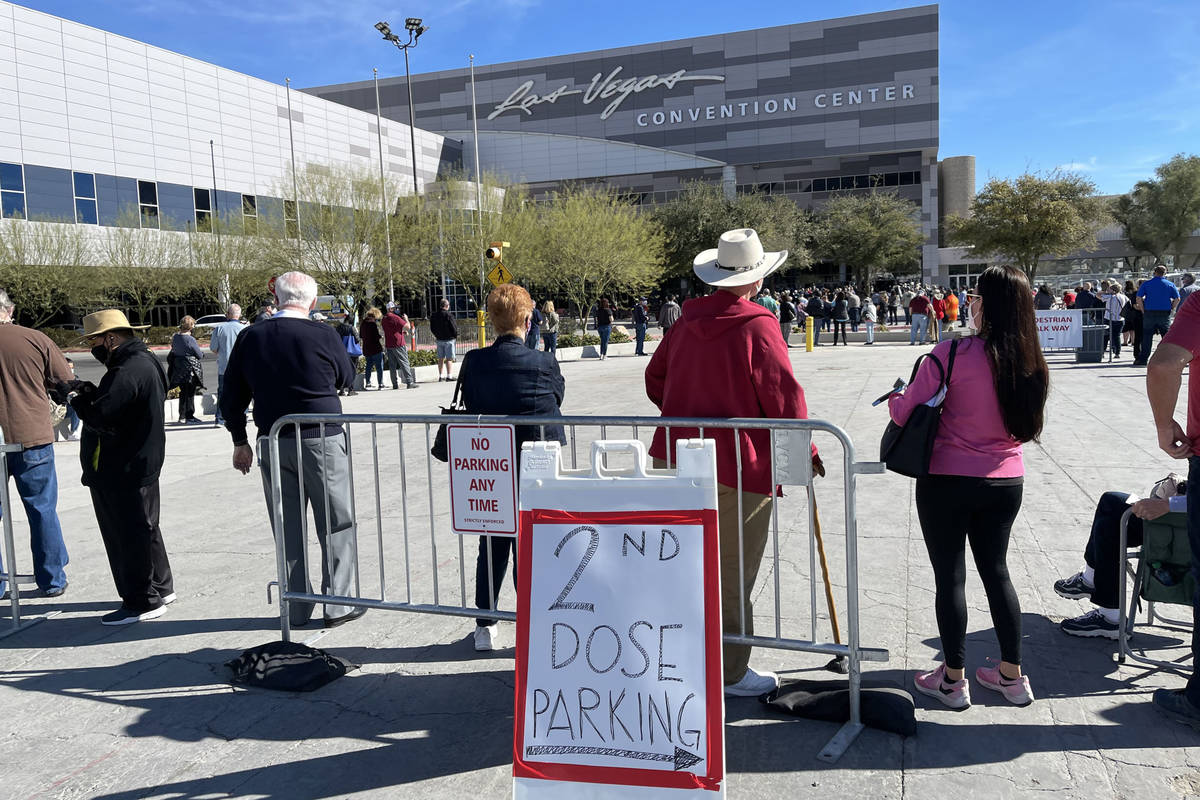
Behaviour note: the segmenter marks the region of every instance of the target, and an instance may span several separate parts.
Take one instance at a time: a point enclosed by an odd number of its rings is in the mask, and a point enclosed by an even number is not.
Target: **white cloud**
[[[1097,163],[1097,159],[1094,155],[1085,162],[1073,161],[1055,166],[1055,171],[1072,172],[1094,172],[1103,168]]]

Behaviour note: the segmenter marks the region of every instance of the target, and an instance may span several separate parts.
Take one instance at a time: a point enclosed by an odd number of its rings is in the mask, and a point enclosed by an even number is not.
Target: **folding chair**
[[[1128,522],[1133,512],[1130,508],[1123,514],[1120,527],[1120,545],[1126,559],[1122,577],[1122,588],[1118,635],[1119,647],[1118,661],[1125,664],[1126,656],[1142,663],[1174,671],[1191,672],[1188,668],[1176,662],[1154,659],[1133,652],[1129,644],[1141,600],[1146,602],[1146,624],[1153,624],[1156,620],[1170,627],[1186,630],[1192,628],[1192,622],[1166,617],[1157,611],[1156,604],[1164,603],[1191,606],[1196,584],[1191,569],[1191,556],[1187,527],[1187,513],[1172,512],[1153,520],[1143,521],[1143,545],[1138,549],[1129,552],[1127,545]],[[1127,592],[1129,576],[1133,576],[1133,592]]]

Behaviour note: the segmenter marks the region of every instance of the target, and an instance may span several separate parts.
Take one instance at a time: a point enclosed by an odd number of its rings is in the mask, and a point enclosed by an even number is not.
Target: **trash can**
[[[1082,346],[1076,350],[1075,363],[1098,363],[1102,361],[1105,345],[1105,336],[1111,330],[1103,320],[1104,309],[1087,309],[1083,311]]]

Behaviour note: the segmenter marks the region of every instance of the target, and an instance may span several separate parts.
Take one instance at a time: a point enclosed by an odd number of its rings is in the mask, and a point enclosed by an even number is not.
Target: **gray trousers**
[[[416,383],[415,373],[410,365],[406,348],[387,348],[386,352],[391,381],[393,389],[399,388],[397,377],[397,369],[399,369],[402,382],[408,387]]]
[[[300,461],[303,484],[303,503],[298,477],[296,440],[292,438],[280,438],[280,471],[283,506],[283,531],[289,591],[312,593],[307,567],[307,544],[305,534],[306,509],[311,506],[322,557],[321,594],[354,596],[356,583],[356,548],[354,522],[351,507],[348,457],[344,435],[339,434],[324,437],[300,440]],[[259,438],[259,462],[268,511],[274,526],[270,455],[266,438]],[[290,623],[297,626],[307,624],[313,613],[315,604],[293,600],[290,604]],[[350,613],[353,607],[325,604],[325,618],[335,618]]]

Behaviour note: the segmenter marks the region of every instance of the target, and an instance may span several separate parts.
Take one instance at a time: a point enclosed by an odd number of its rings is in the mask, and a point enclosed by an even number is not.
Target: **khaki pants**
[[[751,599],[758,572],[768,539],[771,519],[771,496],[741,491],[743,529],[742,540],[744,551],[739,581],[738,490],[718,483],[718,519],[721,580],[722,628],[724,633],[743,634],[739,618],[744,600],[746,636],[753,634],[753,608]],[[749,664],[751,646],[727,644],[723,646],[723,672],[725,685],[736,683],[743,677]],[[655,458],[652,465],[657,469],[666,469],[666,460]]]

